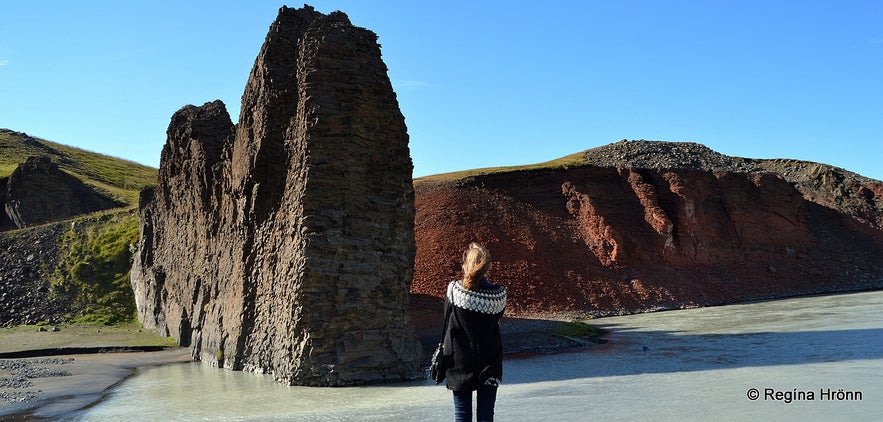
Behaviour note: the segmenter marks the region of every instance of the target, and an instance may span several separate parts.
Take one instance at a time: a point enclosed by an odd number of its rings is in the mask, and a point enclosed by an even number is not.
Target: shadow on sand
[[[735,334],[683,334],[673,331],[643,331],[600,324],[610,331],[608,344],[541,357],[553,363],[518,365],[517,370],[508,371],[506,383],[527,383],[585,378],[741,368],[807,364],[883,358],[883,328],[787,332],[766,332]]]

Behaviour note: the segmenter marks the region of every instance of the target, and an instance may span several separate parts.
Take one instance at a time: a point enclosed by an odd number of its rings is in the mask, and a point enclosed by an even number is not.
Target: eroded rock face
[[[9,177],[0,179],[3,186],[0,190],[0,204],[4,208],[0,214],[0,229],[23,228],[117,207],[121,205],[109,197],[98,192],[74,177],[64,172],[47,156],[35,156],[27,159],[25,163],[20,164]]]
[[[161,162],[158,187],[141,193],[142,238],[131,276],[142,323],[191,346],[195,358],[229,368],[271,373],[280,381],[303,385],[341,385],[408,379],[421,376],[421,347],[411,327],[408,300],[415,251],[412,170],[406,128],[373,32],[352,26],[344,13],[321,14],[306,6],[302,9],[282,8],[258,56],[243,95],[239,125],[233,125],[221,101],[183,108],[173,116]]]
[[[638,141],[614,144],[588,152],[585,165],[568,169],[531,170],[471,177],[453,181],[430,177],[415,181],[417,256],[412,294],[443,297],[446,282],[459,276],[456,263],[464,243],[477,240],[486,244],[495,258],[491,277],[508,288],[508,311],[527,314],[552,312],[561,315],[609,315],[811,294],[883,288],[883,183],[820,164],[785,160],[751,160],[724,156],[697,144]]]

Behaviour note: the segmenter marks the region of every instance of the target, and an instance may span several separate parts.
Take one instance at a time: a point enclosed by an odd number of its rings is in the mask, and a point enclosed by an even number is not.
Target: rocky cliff
[[[124,205],[105,195],[96,191],[76,178],[64,172],[47,156],[34,156],[18,166],[8,178],[0,178],[0,230],[23,228],[64,219],[83,214],[114,208]]]
[[[194,357],[223,367],[271,373],[280,381],[303,385],[343,385],[420,377],[421,349],[410,323],[408,292],[415,254],[412,173],[407,132],[373,32],[351,25],[345,13],[324,15],[307,6],[300,10],[283,7],[269,31],[246,84],[238,125],[233,125],[221,101],[183,108],[172,117],[162,155],[157,188],[143,191],[140,206],[142,235],[131,275],[141,322],[192,347]]]
[[[796,295],[883,288],[883,184],[831,166],[792,160],[756,160],[725,156],[698,144],[642,141],[623,141],[581,153],[564,166],[492,172],[464,177],[441,175],[415,180],[417,256],[412,294],[442,298],[446,282],[459,276],[457,263],[462,249],[471,240],[487,244],[495,259],[491,276],[509,289],[509,311],[516,314],[604,315],[721,304]]]

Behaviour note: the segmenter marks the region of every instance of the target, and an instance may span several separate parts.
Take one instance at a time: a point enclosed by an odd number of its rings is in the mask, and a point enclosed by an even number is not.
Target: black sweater
[[[506,301],[506,291],[504,287],[492,284],[482,277],[478,291],[465,290],[460,281],[453,281],[449,284],[445,301],[446,313],[449,314],[444,340],[445,358],[448,364],[446,374],[447,388],[454,391],[473,391],[490,379],[499,382],[502,378],[502,363],[503,353],[499,322],[504,312]]]

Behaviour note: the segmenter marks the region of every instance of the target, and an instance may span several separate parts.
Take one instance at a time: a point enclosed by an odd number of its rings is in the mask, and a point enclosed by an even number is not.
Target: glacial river
[[[883,291],[877,291],[607,318],[593,321],[611,330],[608,344],[578,351],[505,360],[505,380],[499,391],[496,409],[497,420],[513,421],[758,420],[879,420],[883,415]],[[75,417],[79,420],[193,420],[440,421],[452,419],[452,401],[448,390],[429,381],[350,388],[319,388],[289,387],[275,383],[270,376],[222,370],[198,363],[165,366],[143,370],[112,390],[102,402]]]

